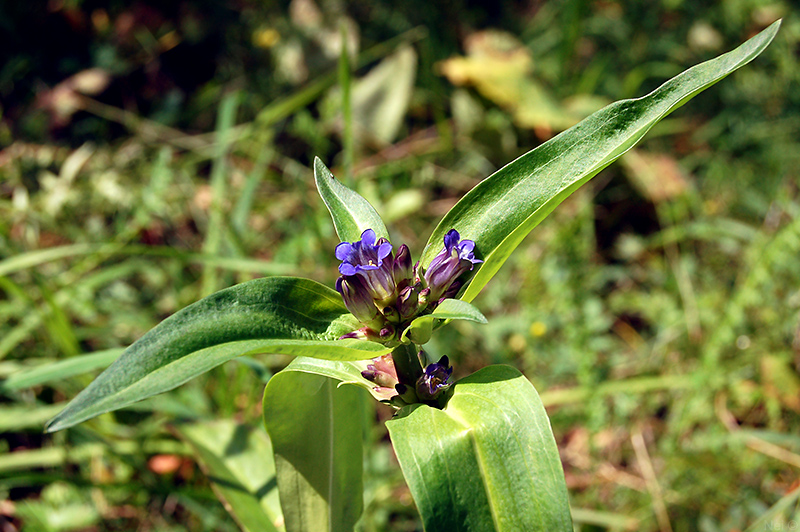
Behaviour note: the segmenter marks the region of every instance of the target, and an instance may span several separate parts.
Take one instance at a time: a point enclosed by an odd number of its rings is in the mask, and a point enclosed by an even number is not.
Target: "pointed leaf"
[[[264,431],[229,420],[185,424],[175,427],[175,432],[193,448],[195,456],[218,496],[243,530],[247,532],[269,532],[278,530],[275,523],[282,522],[271,445]]]
[[[49,432],[66,428],[105,412],[115,410],[145,398],[171,389],[235,357],[261,353],[306,356],[335,360],[357,360],[374,358],[390,351],[379,344],[360,340],[337,340],[341,335],[360,327],[346,310],[338,293],[314,281],[287,277],[274,277],[254,280],[218,292],[183,309],[161,323],[133,344],[105,371],[101,374],[46,426]]]
[[[408,339],[417,344],[424,344],[430,339],[436,319],[447,320],[455,319],[472,321],[484,324],[489,322],[482,313],[477,308],[466,301],[455,299],[444,299],[431,314],[425,315],[414,319],[402,335],[402,341]]]
[[[285,370],[272,377],[265,390],[263,405],[264,421],[273,446],[281,504],[287,532],[335,532],[352,530],[362,511],[363,499],[362,491],[364,394],[353,386],[338,387],[335,380],[306,372]]]
[[[548,417],[534,388],[522,374],[509,366],[489,366],[456,383],[452,397],[443,411],[423,404],[407,407],[387,425],[398,459],[427,531],[476,531],[491,530],[501,532],[532,531],[571,532],[572,528],[565,479]]]
[[[337,234],[342,241],[351,242],[359,240],[363,231],[372,228],[378,237],[388,237],[388,232],[381,218],[369,202],[356,192],[337,181],[329,170],[317,156],[314,161],[314,168],[315,180],[320,196],[331,214]]]
[[[461,298],[470,302],[498,270],[527,234],[560,203],[578,188],[636,144],[652,126],[694,96],[758,56],[773,39],[780,25],[778,21],[733,51],[691,68],[665,83],[645,97],[613,103],[507,165],[480,183],[467,194],[448,212],[432,234],[422,255],[421,264],[427,266],[441,248],[442,237],[452,228],[457,229],[463,238],[476,241],[476,252],[484,261]]]
[[[337,386],[350,385],[355,385],[366,390],[377,400],[383,399],[383,396],[375,391],[376,385],[363,377],[362,372],[367,369],[368,361],[336,361],[317,359],[306,357],[297,357],[282,371],[295,371],[314,374],[322,376],[328,377],[338,382]]]
[[[477,322],[485,325],[488,321],[478,308],[465,301],[456,299],[444,299],[436,308],[430,316],[441,319],[457,319]]]

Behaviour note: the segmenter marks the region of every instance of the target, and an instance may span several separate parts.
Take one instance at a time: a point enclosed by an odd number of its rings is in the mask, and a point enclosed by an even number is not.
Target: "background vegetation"
[[[292,274],[334,285],[336,235],[313,185],[310,163],[317,154],[384,214],[395,244],[407,243],[416,255],[439,217],[481,178],[610,101],[642,95],[691,65],[733,48],[779,17],[786,17],[777,40],[753,63],[696,98],[655,129],[642,144],[565,202],[530,236],[476,302],[491,324],[452,323],[429,344],[433,357],[448,353],[460,377],[490,363],[514,364],[534,382],[548,408],[566,472],[577,529],[586,530],[787,530],[798,518],[800,451],[800,107],[799,24],[785,2],[743,0],[709,3],[672,0],[650,3],[626,1],[484,2],[469,1],[325,2],[51,0],[2,3],[0,19],[0,531],[238,530],[194,460],[186,428],[226,418],[259,431],[263,383],[282,366],[254,358],[227,365],[173,392],[53,435],[42,435],[42,425],[134,340],[169,314],[217,289],[261,275]],[[380,407],[369,413],[364,530],[422,530],[381,423],[391,412]]]

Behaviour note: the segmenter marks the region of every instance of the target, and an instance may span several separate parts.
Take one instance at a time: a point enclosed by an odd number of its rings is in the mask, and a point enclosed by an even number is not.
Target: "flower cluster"
[[[482,261],[474,257],[474,242],[470,240],[461,240],[458,232],[452,228],[444,238],[444,249],[432,260],[427,269],[421,268],[418,262],[413,268],[409,249],[404,243],[394,256],[392,244],[385,238],[378,239],[373,229],[366,229],[358,242],[341,242],[335,249],[336,258],[342,261],[339,267],[340,276],[335,287],[341,295],[348,310],[363,324],[362,328],[345,336],[371,339],[389,345],[396,345],[405,329],[415,317],[431,312],[442,300],[454,297],[462,285],[461,276]]]
[[[403,333],[417,316],[430,313],[445,299],[455,297],[463,283],[463,275],[481,261],[474,256],[475,242],[462,239],[454,228],[444,236],[444,249],[435,256],[426,269],[417,264],[413,266],[408,246],[402,245],[394,255],[392,244],[385,238],[378,238],[374,230],[366,229],[357,242],[342,242],[335,248],[335,256],[341,261],[336,288],[343,298],[346,307],[364,326],[342,338],[366,338],[397,349],[393,353],[374,359],[361,374],[375,385],[374,392],[383,400],[397,407],[419,402],[442,407],[446,398],[445,391],[449,388],[452,369],[446,356],[436,363],[424,365],[422,361],[426,359],[423,352],[416,353],[411,347],[398,348],[403,340]],[[418,341],[411,333],[410,341],[423,344],[425,340]]]
[[[392,244],[385,238],[378,238],[374,230],[366,229],[357,242],[342,242],[335,248],[335,256],[341,261],[336,288],[341,295],[347,308],[361,323],[363,327],[344,336],[374,340],[393,347],[400,345],[404,331],[416,317],[432,312],[444,299],[455,297],[462,286],[464,274],[481,261],[474,256],[475,242],[462,239],[454,228],[444,236],[444,247],[425,269],[418,264],[413,266],[408,246],[402,245],[394,255]],[[436,363],[423,366],[424,352],[400,352],[404,367],[396,367],[393,353],[372,360],[362,375],[375,384],[375,393],[384,400],[398,407],[419,402],[441,406],[446,399],[443,393],[449,388],[452,369],[446,356]]]

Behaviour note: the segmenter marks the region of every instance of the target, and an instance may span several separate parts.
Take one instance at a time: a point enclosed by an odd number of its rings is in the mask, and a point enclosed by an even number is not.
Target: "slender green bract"
[[[475,249],[484,261],[460,299],[471,301],[494,275],[527,234],[559,204],[578,188],[636,144],[652,126],[698,93],[712,85],[758,56],[770,43],[779,29],[779,20],[760,33],[732,51],[691,68],[668,81],[648,95],[637,99],[619,101],[606,107],[512,162],[484,180],[463,197],[444,217],[432,234],[422,255],[421,264],[427,266],[441,248],[444,235],[452,228],[457,229],[463,238],[475,241]]]
[[[46,426],[49,432],[66,428],[105,412],[112,411],[173,388],[235,357],[261,353],[299,355],[332,360],[359,360],[372,358],[390,352],[383,345],[357,340],[336,340],[359,326],[346,310],[338,293],[314,281],[288,277],[273,277],[254,280],[218,292],[185,308],[164,321],[133,344],[105,371],[73,400]]]
[[[337,386],[337,381],[323,376],[289,369],[279,373],[270,380],[264,392],[263,407],[264,421],[273,446],[281,504],[287,532],[343,532],[352,530],[362,511],[363,499],[362,488],[364,402],[366,395],[353,386]]]
[[[420,404],[407,407],[387,425],[398,459],[427,531],[571,532],[572,526],[564,475],[548,417],[534,388],[522,374],[509,366],[489,366],[456,383],[452,397],[443,411]]]
[[[341,184],[332,174],[317,156],[314,161],[314,172],[316,184],[320,195],[329,211],[332,217],[336,233],[342,241],[351,242],[359,240],[362,232],[368,229],[373,229],[378,237],[388,237],[388,232],[380,216],[368,201],[356,192]]]

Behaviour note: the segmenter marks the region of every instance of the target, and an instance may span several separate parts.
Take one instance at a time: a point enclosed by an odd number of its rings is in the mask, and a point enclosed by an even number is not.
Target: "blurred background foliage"
[[[215,290],[261,275],[288,274],[309,277],[332,286],[337,273],[332,250],[338,241],[313,185],[310,161],[318,155],[384,214],[395,244],[405,242],[418,254],[436,221],[471,187],[502,165],[613,100],[640,96],[694,64],[733,48],[778,18],[786,17],[779,35],[762,57],[690,102],[654,129],[644,142],[566,201],[530,236],[476,302],[491,324],[452,323],[428,345],[434,359],[448,353],[461,377],[487,364],[506,363],[522,369],[538,388],[553,420],[578,530],[692,531],[785,530],[798,520],[800,449],[800,87],[800,27],[789,2],[758,0],[636,2],[627,0],[481,1],[181,1],[53,0],[1,3],[0,17],[0,531],[238,530],[206,480],[207,460],[193,458],[199,441],[216,441],[218,455],[230,460],[219,434],[246,435],[263,446],[259,416],[263,383],[287,360],[241,359],[156,399],[45,437],[41,426],[129,344],[169,314]],[[366,494],[361,530],[422,530],[381,423],[391,412],[379,406],[367,418]],[[273,489],[264,507],[277,508]]]

